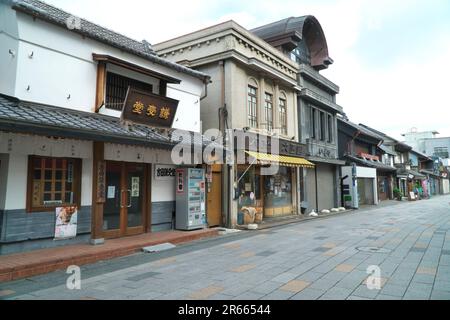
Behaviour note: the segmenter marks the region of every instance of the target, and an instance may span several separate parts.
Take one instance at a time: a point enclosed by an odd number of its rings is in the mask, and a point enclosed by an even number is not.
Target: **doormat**
[[[141,250],[146,253],[155,253],[170,250],[176,248],[176,246],[170,243],[164,243],[162,244],[153,246],[145,247]]]

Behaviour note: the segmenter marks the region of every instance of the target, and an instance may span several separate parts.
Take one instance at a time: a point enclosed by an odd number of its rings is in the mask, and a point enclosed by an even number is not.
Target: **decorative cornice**
[[[307,65],[301,63],[300,68],[300,74],[308,78],[308,80],[315,82],[315,83],[320,85],[329,91],[330,91],[335,94],[338,94],[340,90],[339,86],[338,86],[328,79],[320,74],[320,73],[313,68]]]
[[[303,88],[300,93],[300,97],[301,97],[306,100],[310,101],[319,105],[320,106],[331,109],[336,112],[342,114],[343,114],[343,107],[340,106],[319,94],[309,89],[305,88]]]
[[[274,66],[282,69],[291,76],[296,76],[299,68],[298,64],[287,57],[281,52],[253,34],[233,21],[231,21],[218,25],[173,39],[153,46],[154,50],[162,57],[174,56],[187,50],[192,50],[196,48],[200,48],[205,45],[209,45],[214,41],[219,42],[224,39],[228,42],[228,36],[232,34],[234,44],[227,43],[227,47],[232,46],[236,47],[241,46],[252,51],[259,57],[268,61]]]

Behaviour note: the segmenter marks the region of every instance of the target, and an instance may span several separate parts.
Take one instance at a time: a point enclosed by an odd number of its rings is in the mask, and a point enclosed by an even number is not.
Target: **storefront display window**
[[[287,167],[280,167],[278,174],[273,176],[264,177],[264,200],[265,216],[275,216],[291,214],[292,212],[292,172],[291,168]]]
[[[244,207],[258,207],[261,199],[261,190],[260,186],[261,182],[260,177],[258,173],[258,169],[253,166],[249,168],[245,166],[241,166],[243,167],[239,167],[238,175],[240,179],[238,187],[239,199],[239,211]]]
[[[290,215],[293,213],[293,198],[292,194],[293,190],[292,177],[293,172],[291,167],[280,167],[279,171],[276,175],[268,176],[262,176],[260,173],[261,167],[255,166],[249,168],[245,166],[240,166],[238,172],[239,183],[238,186],[238,208],[240,212],[244,208],[254,208],[262,217],[266,218]]]

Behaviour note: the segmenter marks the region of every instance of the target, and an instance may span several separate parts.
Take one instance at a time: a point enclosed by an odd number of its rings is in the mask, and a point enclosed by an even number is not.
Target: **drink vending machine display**
[[[181,168],[183,169],[177,169],[176,174],[176,230],[193,230],[206,228],[207,224],[206,219],[206,201],[205,178],[205,169]]]

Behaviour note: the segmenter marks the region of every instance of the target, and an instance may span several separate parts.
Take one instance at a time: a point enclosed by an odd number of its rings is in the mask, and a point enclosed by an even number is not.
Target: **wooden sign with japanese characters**
[[[129,88],[122,112],[122,120],[134,123],[153,127],[168,128],[172,128],[179,102],[179,101],[147,92]]]

